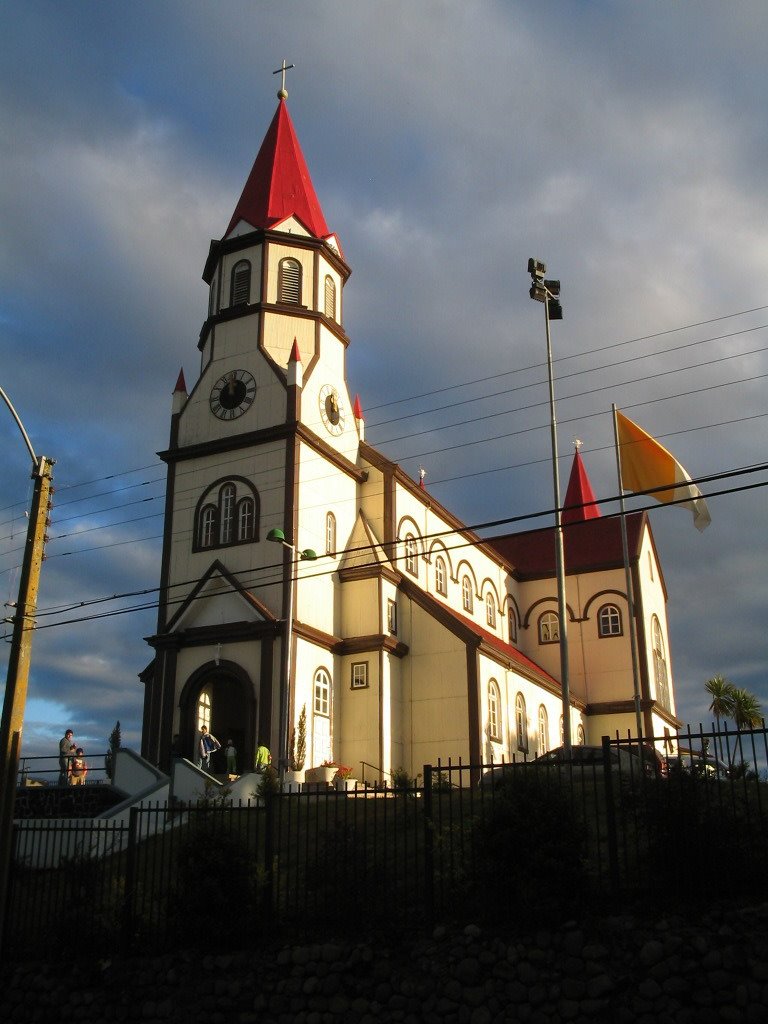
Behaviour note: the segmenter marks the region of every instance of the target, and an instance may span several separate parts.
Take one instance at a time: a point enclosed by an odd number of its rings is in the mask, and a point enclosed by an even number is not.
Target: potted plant
[[[289,767],[285,774],[285,780],[290,788],[298,790],[305,780],[304,766],[306,757],[306,703],[300,713],[297,729],[292,730],[291,747],[289,759]]]
[[[347,791],[354,790],[357,786],[357,780],[352,777],[352,769],[348,766],[338,764],[336,774],[334,778],[334,784],[336,789],[340,791]]]
[[[337,771],[337,766],[334,761],[326,760],[319,766],[307,770],[306,775],[306,782],[311,783],[325,785],[332,784]]]

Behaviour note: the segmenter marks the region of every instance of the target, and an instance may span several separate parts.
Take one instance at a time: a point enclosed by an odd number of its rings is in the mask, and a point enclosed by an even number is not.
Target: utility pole
[[[42,456],[37,459],[25,430],[4,391],[0,387],[0,396],[8,406],[20,429],[32,457],[34,487],[15,614],[0,732],[0,850],[0,951],[2,950],[8,902],[8,885],[12,851],[13,814],[31,655],[31,650],[41,566],[43,560],[52,490],[52,470],[55,460]]]

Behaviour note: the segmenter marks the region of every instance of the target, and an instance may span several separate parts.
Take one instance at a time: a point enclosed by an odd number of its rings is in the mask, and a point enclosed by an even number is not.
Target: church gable
[[[225,622],[276,622],[275,618],[266,606],[250,592],[217,560],[212,564],[169,622],[167,632],[176,633],[195,628],[208,626],[215,627]]]

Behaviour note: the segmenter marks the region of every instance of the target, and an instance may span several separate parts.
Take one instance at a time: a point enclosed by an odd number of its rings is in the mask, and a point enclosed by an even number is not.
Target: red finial
[[[356,420],[363,420],[364,418],[361,404],[359,396],[356,393],[353,406],[353,415]]]
[[[289,362],[297,362],[301,364],[302,362],[298,345],[296,337],[295,336],[289,359]]]
[[[174,393],[181,392],[185,394],[187,393],[187,390],[183,370],[181,367],[178,377],[174,390]]]
[[[426,475],[426,470],[420,466],[419,471],[419,487],[424,490],[425,486],[424,480]]]

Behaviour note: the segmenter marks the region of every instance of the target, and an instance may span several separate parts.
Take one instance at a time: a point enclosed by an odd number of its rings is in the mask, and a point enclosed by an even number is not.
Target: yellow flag
[[[616,417],[622,489],[635,492],[648,491],[654,499],[662,503],[681,502],[683,507],[690,508],[693,514],[694,524],[699,531],[706,529],[711,520],[706,503],[698,487],[694,484],[686,471],[662,445],[631,420],[616,410]],[[659,486],[666,489],[656,491]]]

